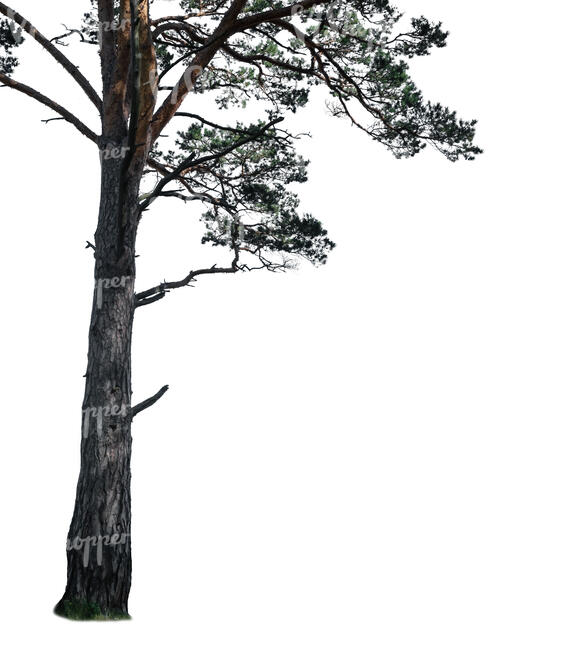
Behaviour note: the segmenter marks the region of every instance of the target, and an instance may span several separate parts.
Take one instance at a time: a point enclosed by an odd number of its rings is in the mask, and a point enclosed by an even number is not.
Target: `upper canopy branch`
[[[83,90],[96,107],[99,113],[102,114],[103,108],[102,101],[88,80],[72,62],[48,39],[42,34],[26,19],[14,10],[2,2],[0,2],[0,13],[4,15],[18,25],[38,42],[73,78]]]
[[[239,15],[246,4],[246,0],[233,0],[230,7],[211,36],[197,51],[195,56],[179,80],[154,116],[152,130],[152,143],[155,141],[177,111],[201,74],[217,53],[231,36],[237,33],[280,18],[290,17],[301,10],[324,4],[331,4],[331,0],[304,0],[288,6],[255,14],[238,19]]]
[[[270,22],[274,20],[290,17],[304,10],[318,5],[333,4],[333,0],[304,0],[282,8],[274,9],[247,16],[235,22],[230,32],[232,34],[243,31],[261,24]]]
[[[246,108],[249,103],[264,104],[269,119],[307,104],[313,86],[322,85],[331,92],[331,113],[343,116],[399,157],[413,157],[430,143],[451,160],[472,159],[480,151],[473,142],[476,122],[459,120],[453,111],[425,100],[410,76],[408,60],[444,46],[447,33],[424,17],[412,20],[397,37],[394,32],[403,16],[388,1],[341,3],[320,0],[248,3],[240,13],[242,3],[223,0],[215,8],[232,6],[223,19],[204,20],[198,24],[183,20],[155,22],[162,78],[181,62],[186,71],[176,86],[158,89],[172,91],[154,116],[151,128],[153,144],[174,115],[194,118],[185,131],[177,133],[176,146],[179,150],[163,154],[157,146],[149,166],[161,175],[154,190],[140,198],[145,208],[157,195],[187,200],[203,199],[208,205],[201,218],[206,230],[201,243],[227,247],[234,246],[234,227],[239,229],[239,250],[257,257],[261,268],[288,268],[272,261],[271,255],[300,256],[316,264],[323,264],[334,245],[320,221],[309,213],[299,214],[299,198],[289,185],[307,181],[306,161],[294,152],[291,134],[274,129],[246,145],[244,125],[224,126],[217,119],[178,111],[183,99],[199,80],[198,95],[208,91],[218,108]],[[161,285],[143,301],[160,300],[167,288]],[[189,0],[181,3],[188,12],[199,4]],[[164,189],[172,181],[179,182],[179,187]],[[202,2],[199,7],[211,7],[213,2]],[[239,270],[247,270],[246,265],[239,261]],[[183,287],[195,276],[185,277]]]
[[[246,0],[233,0],[229,8],[208,41],[197,54],[176,85],[154,116],[152,127],[152,143],[155,141],[181,105],[187,95],[193,87],[197,78],[213,58],[238,16],[246,4]]]

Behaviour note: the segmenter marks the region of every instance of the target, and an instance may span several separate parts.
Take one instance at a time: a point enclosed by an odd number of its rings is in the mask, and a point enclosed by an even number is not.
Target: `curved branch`
[[[145,306],[162,299],[170,290],[189,286],[193,280],[202,275],[225,274],[232,274],[237,273],[239,269],[238,264],[238,259],[235,259],[231,267],[221,268],[214,266],[210,268],[190,272],[186,277],[179,281],[164,282],[157,286],[135,295],[135,308]]]
[[[32,25],[29,21],[2,2],[0,2],[0,13],[3,14],[18,25],[38,42],[74,79],[97,108],[98,112],[102,115],[103,109],[102,101],[88,80],[70,60],[51,42]]]
[[[197,78],[213,58],[227,36],[236,20],[246,4],[246,0],[233,0],[229,8],[212,34],[210,39],[202,48],[192,61],[172,91],[154,115],[152,127],[152,145],[181,105],[193,86]]]
[[[298,13],[302,10],[309,9],[317,5],[328,4],[332,4],[331,0],[304,0],[291,5],[280,8],[270,10],[247,16],[235,22],[231,31],[232,34],[254,27],[261,24],[284,18],[290,17]]]
[[[168,183],[179,178],[185,172],[194,167],[197,167],[213,160],[219,159],[244,145],[256,140],[268,130],[275,125],[283,121],[284,117],[279,117],[272,120],[265,125],[248,136],[239,140],[232,145],[216,153],[204,156],[196,159],[196,153],[194,152],[186,159],[170,174],[162,179],[151,194],[145,198],[144,202],[140,206],[140,212],[146,210],[156,197],[157,198]]]
[[[135,295],[135,308],[148,305],[158,301],[164,298],[168,292],[174,289],[190,286],[195,279],[202,275],[229,274],[235,274],[240,270],[239,263],[240,252],[238,247],[235,243],[233,247],[234,253],[234,258],[230,267],[219,268],[215,265],[210,268],[191,271],[183,280],[167,282],[165,281],[158,285]]]
[[[164,101],[154,116],[152,131],[152,144],[156,141],[160,134],[175,114],[193,87],[197,79],[222,47],[230,36],[265,23],[292,16],[301,10],[308,9],[317,5],[330,4],[331,0],[304,0],[288,6],[255,14],[238,19],[240,13],[246,4],[244,0],[233,0],[231,6],[207,42],[202,46],[169,95]]]
[[[68,122],[72,124],[84,135],[98,145],[99,141],[99,137],[71,112],[46,96],[32,88],[5,75],[0,72],[0,82],[9,87],[19,91],[36,100],[42,104],[52,109]]]

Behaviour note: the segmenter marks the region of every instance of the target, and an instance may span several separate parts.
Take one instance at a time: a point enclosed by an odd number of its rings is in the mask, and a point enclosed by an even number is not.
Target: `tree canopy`
[[[294,150],[300,136],[285,128],[285,116],[306,106],[312,90],[320,85],[329,91],[328,109],[390,150],[396,158],[413,157],[430,144],[451,161],[471,160],[481,151],[474,142],[476,122],[459,119],[454,111],[425,99],[409,74],[409,60],[446,46],[448,34],[439,23],[420,17],[408,19],[388,0],[269,2],[262,0],[180,0],[176,15],[154,16],[152,0],[93,0],[80,26],[48,40],[30,22],[0,2],[0,82],[37,99],[71,123],[109,155],[122,143],[104,140],[105,109],[98,92],[62,51],[71,38],[98,47],[102,61],[103,93],[116,86],[117,71],[126,87],[120,102],[129,127],[148,108],[151,118],[146,121],[150,152],[144,162],[147,188],[140,198],[141,215],[160,197],[203,202],[203,242],[233,250],[232,265],[208,272],[232,272],[262,268],[276,270],[289,268],[298,256],[317,264],[324,263],[334,246],[321,222],[314,215],[301,213],[294,184],[306,182],[308,162]],[[14,54],[28,34],[47,50],[75,78],[102,115],[103,135],[95,135],[72,111],[13,78],[18,61]],[[182,102],[190,92],[210,98],[207,110],[181,111]],[[164,152],[159,138],[174,116],[179,127],[174,147]],[[233,107],[249,107],[256,118],[249,123],[227,121]],[[165,283],[139,296],[141,304],[161,298],[170,287]]]

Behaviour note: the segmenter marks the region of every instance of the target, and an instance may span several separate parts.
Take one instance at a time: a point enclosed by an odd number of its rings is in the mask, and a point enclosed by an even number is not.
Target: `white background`
[[[52,113],[10,89],[0,89],[2,212],[0,242],[2,301],[2,392],[0,633],[3,647],[190,647],[199,650],[350,650],[565,649],[568,642],[567,407],[568,380],[567,225],[563,186],[566,176],[565,7],[557,2],[398,0],[401,9],[441,20],[451,32],[449,47],[411,65],[424,94],[480,121],[478,142],[487,151],[477,162],[452,164],[431,150],[413,160],[399,161],[344,123],[327,116],[320,96],[291,123],[313,134],[301,149],[312,160],[310,182],[300,190],[304,208],[323,218],[338,246],[326,267],[282,275],[256,274],[207,278],[139,312],[135,327],[134,384],[136,402],[170,383],[169,394],[135,421],[133,467],[133,530],[134,577],[130,603],[131,623],[73,624],[50,613],[65,587],[65,544],[78,470],[82,390],[92,283],[92,252],[83,247],[94,235],[98,194],[97,149],[64,122],[40,123]],[[139,243],[138,289],[180,277],[203,264],[226,261],[221,252],[199,246],[198,209],[166,200],[144,216]],[[40,47],[29,43],[15,76],[69,106],[97,129],[92,105]],[[50,37],[75,23],[85,7],[71,0],[17,0],[16,7]],[[98,81],[95,50],[76,45],[65,50],[93,80]]]

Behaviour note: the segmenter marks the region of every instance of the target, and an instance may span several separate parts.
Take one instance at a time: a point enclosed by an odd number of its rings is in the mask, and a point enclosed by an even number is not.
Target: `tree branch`
[[[152,134],[152,143],[154,143],[160,134],[175,114],[199,77],[218,51],[225,43],[229,37],[237,33],[264,23],[292,16],[302,10],[323,4],[331,4],[331,0],[303,0],[292,5],[255,14],[238,20],[238,16],[246,4],[246,0],[233,0],[231,6],[207,42],[196,51],[198,52],[178,82],[155,114],[153,121]]]
[[[165,385],[153,396],[147,399],[135,406],[131,410],[131,419],[133,419],[137,414],[146,409],[152,406],[169,390],[169,386]]]
[[[175,191],[160,192],[159,196],[176,196],[186,202],[198,200],[216,205],[220,205],[222,201],[202,192],[198,192],[194,191],[188,182],[183,176],[179,176],[176,180],[189,192],[189,196],[185,195],[180,195]],[[150,157],[147,160],[147,165],[155,171],[165,177],[170,176],[171,172],[165,165]],[[156,190],[140,197],[141,199],[145,200],[153,195]]]
[[[198,120],[203,124],[207,125],[213,128],[234,133],[236,134],[247,135],[249,131],[242,129],[225,126],[215,123],[206,119],[199,115],[194,113],[182,112],[177,112],[174,117],[187,117]]]
[[[201,49],[174,88],[154,115],[152,127],[152,145],[179,108],[203,70],[212,59],[246,4],[246,0],[232,0],[231,5],[212,34],[210,39]]]
[[[29,21],[2,2],[0,2],[0,13],[3,14],[18,25],[38,42],[74,79],[97,108],[98,111],[102,116],[103,108],[102,100],[87,79],[73,63],[51,42],[32,25]]]
[[[23,93],[55,111],[67,121],[72,124],[84,135],[98,145],[99,141],[99,137],[74,115],[69,111],[46,96],[32,88],[22,83],[18,82],[0,72],[0,82],[11,88]]]
[[[162,194],[163,190],[168,183],[180,177],[183,172],[193,166],[192,162],[196,155],[194,151],[189,157],[184,160],[181,164],[170,173],[163,177],[152,192],[148,195],[140,205],[140,213],[146,210],[155,199]]]
[[[270,10],[251,15],[236,21],[231,30],[231,34],[251,28],[261,24],[279,19],[290,17],[295,14],[300,12],[300,10],[308,9],[316,5],[329,4],[333,4],[332,0],[304,0],[282,8]]]
[[[202,275],[225,274],[233,274],[239,272],[238,260],[239,262],[239,249],[235,247],[235,255],[231,267],[219,268],[215,265],[210,268],[190,272],[186,277],[179,281],[167,282],[165,281],[159,285],[135,295],[135,308],[146,306],[164,298],[169,291],[175,289],[189,286],[193,280]]]
[[[199,158],[195,158],[195,151],[186,159],[170,174],[164,177],[158,184],[155,189],[144,201],[140,206],[140,212],[146,210],[153,201],[157,198],[168,183],[176,179],[189,169],[223,157],[236,149],[257,139],[274,125],[283,121],[284,117],[279,117],[272,120],[254,133],[247,137],[241,139],[229,147],[219,152]]]

